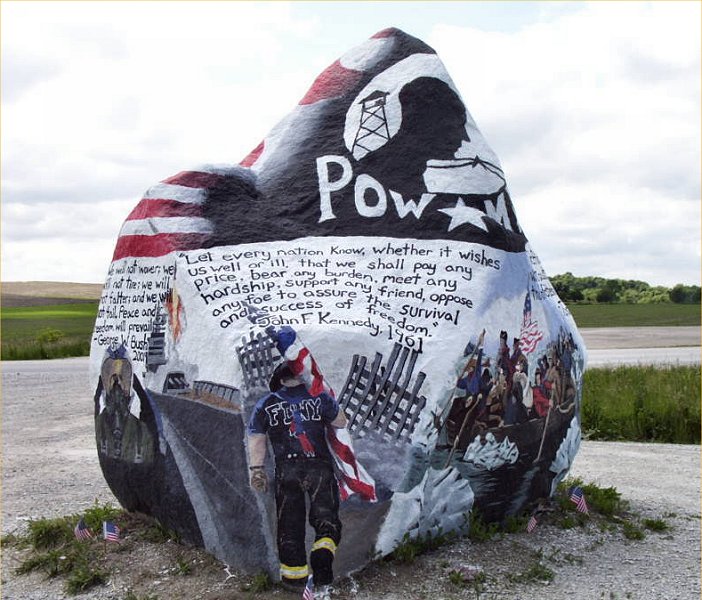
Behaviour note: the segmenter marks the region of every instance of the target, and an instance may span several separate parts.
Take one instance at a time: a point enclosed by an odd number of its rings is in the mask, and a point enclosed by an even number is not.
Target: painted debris
[[[327,495],[316,498],[311,567],[322,579],[345,573],[361,568],[371,557],[391,552],[404,537],[464,528],[470,511],[478,509],[488,520],[518,513],[552,492],[571,466],[580,441],[579,417],[585,349],[570,314],[555,293],[519,225],[499,161],[482,136],[439,58],[430,47],[398,30],[388,28],[346,54],[321,73],[302,100],[239,165],[207,166],[179,173],[151,187],[124,222],[109,269],[93,337],[91,358],[98,454],[107,482],[125,508],[152,514],[188,541],[203,546],[233,567],[267,570],[295,582],[306,580],[304,491],[312,482]],[[302,483],[302,494],[284,496],[289,483]],[[279,523],[275,506],[288,500]]]

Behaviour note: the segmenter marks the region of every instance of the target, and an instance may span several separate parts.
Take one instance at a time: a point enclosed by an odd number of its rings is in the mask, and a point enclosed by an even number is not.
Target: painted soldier
[[[336,400],[326,393],[312,397],[300,380],[295,377],[287,365],[283,364],[274,371],[269,384],[271,392],[257,402],[248,424],[248,445],[252,488],[260,492],[268,491],[268,481],[264,466],[268,437],[272,446],[275,463],[275,495],[277,511],[277,543],[282,584],[289,589],[303,591],[309,574],[305,545],[306,512],[306,496],[309,496],[309,521],[315,532],[315,538],[310,555],[310,564],[318,596],[324,598],[333,579],[332,563],[341,535],[341,523],[338,515],[339,503],[338,485],[333,468],[333,460],[326,441],[325,432],[327,427],[344,428],[347,421]]]

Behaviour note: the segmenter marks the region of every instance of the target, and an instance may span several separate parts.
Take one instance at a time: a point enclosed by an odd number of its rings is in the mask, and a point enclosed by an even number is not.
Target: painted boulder
[[[107,276],[93,338],[91,357],[98,455],[107,482],[125,508],[149,513],[230,565],[300,579],[305,575],[305,492],[312,497],[312,569],[323,574],[334,554],[336,574],[352,572],[373,557],[391,552],[403,538],[463,529],[472,510],[493,521],[522,512],[552,493],[572,463],[580,441],[579,419],[585,348],[573,320],[549,282],[518,223],[499,160],[483,138],[435,51],[395,28],[382,31],[326,68],[300,102],[239,165],[209,166],[179,173],[151,187],[124,222]],[[285,491],[292,477],[301,493]]]

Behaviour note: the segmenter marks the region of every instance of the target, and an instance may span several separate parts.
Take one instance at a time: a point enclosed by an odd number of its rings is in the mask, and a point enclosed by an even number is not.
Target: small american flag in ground
[[[303,592],[302,599],[305,600],[314,600],[315,596],[314,591],[313,576],[309,576]]]
[[[527,524],[526,531],[529,533],[533,532],[533,531],[536,527],[538,523],[538,522],[535,515],[532,515],[529,520]]]
[[[579,486],[575,486],[569,489],[569,497],[572,502],[576,504],[576,508],[579,512],[586,513],[590,513],[585,499],[583,490]]]
[[[103,521],[103,538],[108,541],[119,542],[120,540],[120,530],[118,526],[113,523],[108,521]]]
[[[85,523],[82,517],[77,524],[74,529],[74,534],[76,539],[83,540],[92,538],[94,534],[90,529]]]

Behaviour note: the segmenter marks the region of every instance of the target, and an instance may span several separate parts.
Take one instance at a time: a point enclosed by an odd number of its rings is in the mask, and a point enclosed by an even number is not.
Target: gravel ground
[[[585,599],[633,598],[647,600],[700,598],[700,447],[694,446],[599,442],[584,442],[573,469],[573,474],[603,487],[614,486],[631,504],[631,510],[642,517],[663,518],[673,529],[663,533],[649,533],[643,541],[632,541],[615,532],[603,532],[593,526],[564,530],[548,525],[539,526],[533,534],[519,533],[478,545],[462,540],[421,556],[414,563],[376,562],[352,579],[340,580],[335,597],[363,600],[402,600],[428,598]],[[96,455],[87,376],[87,359],[2,363],[3,426],[2,533],[21,531],[28,519],[78,513],[97,501],[116,503],[101,474]],[[168,565],[183,552],[174,544],[163,544],[155,550],[136,547],[123,555],[108,585],[74,597],[93,600],[125,600],[129,588],[143,597],[214,600],[241,598],[293,598],[278,588],[258,595],[241,591],[242,573],[226,581],[222,566],[196,550],[186,556],[199,565],[190,576],[177,576]],[[18,576],[12,573],[19,561],[16,549],[3,548],[1,597],[7,600],[58,600],[64,598],[61,582],[36,575]],[[459,587],[450,581],[451,570],[471,571],[475,567],[486,573],[485,589],[479,596],[472,587]],[[514,576],[534,565],[537,557],[556,574],[548,585],[529,579],[517,581]]]

